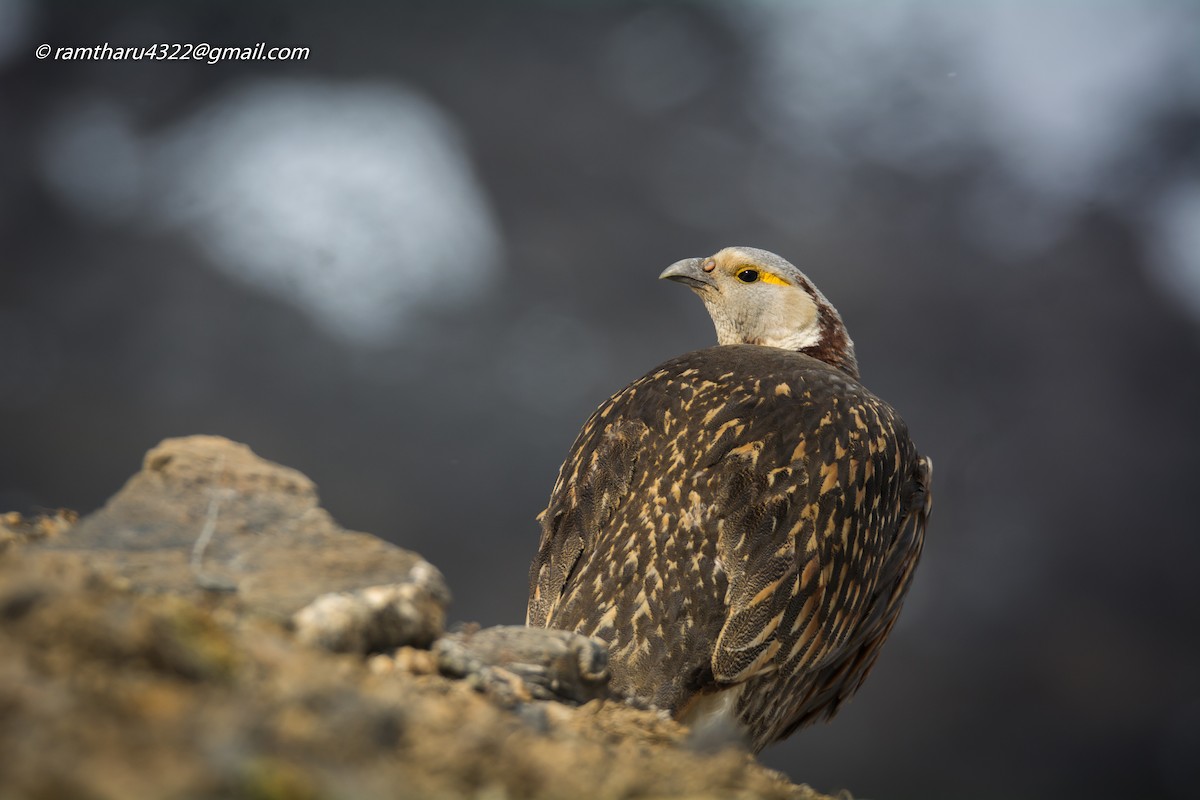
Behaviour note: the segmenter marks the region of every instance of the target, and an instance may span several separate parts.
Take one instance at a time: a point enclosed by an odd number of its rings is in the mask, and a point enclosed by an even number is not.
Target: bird
[[[694,730],[716,730],[755,754],[806,725],[832,717],[861,686],[897,619],[920,557],[931,504],[932,461],[919,454],[900,415],[861,384],[854,345],[838,312],[802,271],[777,254],[750,247],[728,247],[709,257],[678,260],[659,275],[699,294],[715,326],[718,344],[670,359],[614,394],[585,422],[558,474],[540,524],[540,543],[530,569],[527,626],[568,630],[599,639],[608,647],[614,694],[665,711]]]

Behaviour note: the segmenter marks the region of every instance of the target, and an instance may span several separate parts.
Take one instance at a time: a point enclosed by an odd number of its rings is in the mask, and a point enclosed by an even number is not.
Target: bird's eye
[[[759,271],[752,269],[744,269],[737,273],[737,278],[741,281],[747,283],[752,283],[758,281],[760,276]]]

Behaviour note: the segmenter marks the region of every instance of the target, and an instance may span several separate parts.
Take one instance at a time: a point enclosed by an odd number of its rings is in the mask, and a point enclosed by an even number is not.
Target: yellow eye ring
[[[752,283],[759,280],[760,274],[757,270],[751,269],[743,269],[737,273],[736,277],[741,281],[745,283]]]

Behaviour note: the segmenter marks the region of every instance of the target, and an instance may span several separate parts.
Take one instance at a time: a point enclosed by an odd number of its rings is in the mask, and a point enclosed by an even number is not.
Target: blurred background
[[[762,757],[797,780],[870,798],[1195,797],[1200,776],[1198,449],[1200,445],[1200,4],[1172,2],[625,3],[396,4],[332,9],[309,3],[0,2],[0,510],[96,509],[139,467],[142,454],[165,436],[220,433],[311,476],[338,521],[418,550],[446,572],[455,595],[452,618],[489,624],[522,622],[538,514],[581,422],[611,393],[667,358],[714,342],[710,321],[692,293],[655,280],[667,263],[739,243],[774,250],[804,269],[841,311],[857,344],[864,382],[903,413],[920,447],[936,461],[935,508],[923,563],[904,615],[866,687],[832,724],[807,729]],[[310,47],[306,61],[38,61],[35,47],[176,43]]]

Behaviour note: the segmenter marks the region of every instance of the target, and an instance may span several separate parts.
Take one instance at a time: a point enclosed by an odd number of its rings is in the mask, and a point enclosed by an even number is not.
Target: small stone
[[[414,675],[429,675],[436,674],[438,670],[435,656],[428,650],[409,647],[400,647],[391,657],[395,668]]]
[[[374,652],[404,646],[427,647],[442,633],[445,616],[444,595],[428,587],[432,567],[423,562],[425,568],[419,570],[416,581],[363,588],[352,592],[339,592],[322,595],[296,613],[291,620],[297,636],[303,642],[337,652]]]
[[[368,658],[366,662],[367,669],[373,674],[379,675],[391,673],[396,670],[397,664],[393,657],[382,654],[377,654]]]
[[[475,681],[487,692],[508,705],[533,699],[559,701],[578,704],[609,695],[608,649],[600,641],[571,632],[521,626],[497,626],[476,631],[452,634],[438,641],[434,647],[439,669],[443,674]]]

